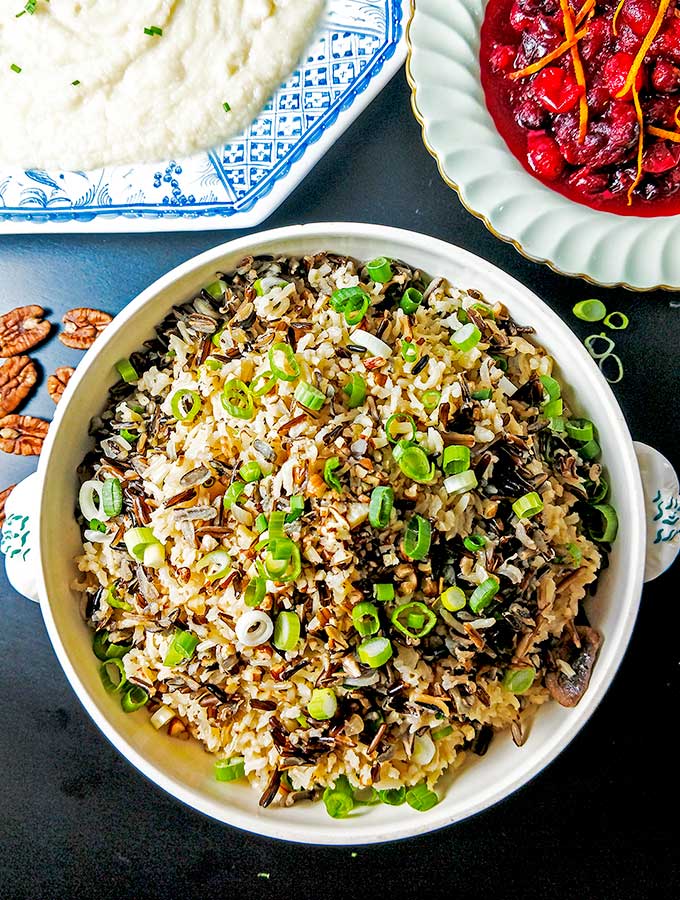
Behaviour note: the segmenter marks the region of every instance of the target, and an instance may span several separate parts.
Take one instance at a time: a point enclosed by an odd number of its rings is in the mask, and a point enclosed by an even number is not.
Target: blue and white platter
[[[85,172],[32,169],[28,170],[0,166],[0,233],[169,231],[253,227],[269,217],[390,79],[406,58],[404,35],[409,0],[329,0],[314,41],[299,67],[277,91],[245,133],[212,150],[183,159],[171,159],[161,163],[117,166]]]

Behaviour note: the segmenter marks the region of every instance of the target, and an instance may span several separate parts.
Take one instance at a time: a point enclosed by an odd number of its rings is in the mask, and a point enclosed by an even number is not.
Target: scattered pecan
[[[44,311],[42,307],[35,305],[30,305],[11,310],[0,317],[0,357],[12,357],[23,353],[45,339],[49,334],[51,327],[50,323],[43,320]]]
[[[37,379],[37,372],[35,366],[28,356],[16,356],[7,360],[4,364],[0,365],[0,417],[13,412],[30,392]]]
[[[50,423],[40,418],[11,414],[0,419],[0,450],[10,453],[26,456],[33,455],[39,455]]]
[[[13,484],[0,492],[0,529],[4,523],[5,519],[5,504],[7,499],[12,491],[16,485]]]
[[[59,339],[67,346],[74,349],[83,350],[88,349],[99,335],[112,320],[110,315],[99,310],[81,307],[67,311],[63,317],[64,330],[59,335]]]
[[[58,403],[74,371],[73,367],[62,366],[56,369],[54,374],[48,376],[47,383],[47,390],[50,397],[55,404]]]

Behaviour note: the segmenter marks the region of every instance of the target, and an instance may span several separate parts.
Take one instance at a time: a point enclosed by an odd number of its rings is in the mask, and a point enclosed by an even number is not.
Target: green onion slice
[[[401,355],[405,362],[410,363],[416,362],[419,356],[418,349],[415,343],[404,340],[401,341]]]
[[[565,421],[565,430],[569,438],[582,443],[586,443],[594,439],[594,425],[590,420],[577,418]]]
[[[398,788],[379,790],[378,793],[381,801],[385,804],[393,806],[398,806],[404,804],[406,801],[406,788],[402,786]]]
[[[122,379],[127,383],[134,383],[140,378],[134,367],[128,358],[125,358],[118,361],[115,365],[115,367]]]
[[[571,543],[567,546],[567,550],[574,562],[575,567],[579,567],[582,561],[582,552],[579,546],[575,543]]]
[[[196,647],[199,642],[199,638],[190,632],[178,628],[176,629],[163,661],[163,666],[175,666],[193,657]]]
[[[596,322],[602,320],[605,316],[607,312],[605,304],[600,299],[588,299],[576,303],[573,308],[573,313],[578,319],[588,322]]]
[[[132,644],[116,644],[109,641],[109,631],[103,630],[95,633],[93,640],[93,651],[96,657],[102,661],[104,661],[115,658],[121,658],[132,649]]]
[[[592,540],[601,543],[611,543],[615,540],[618,530],[618,517],[614,508],[609,504],[595,504],[590,508],[596,511],[601,516],[601,529],[598,530],[590,529],[589,534]]]
[[[347,307],[350,302],[356,306],[362,303],[363,299],[367,297],[366,291],[360,286],[354,286],[339,289],[333,292],[329,300],[331,308],[337,312],[344,313]]]
[[[353,409],[363,405],[367,392],[365,379],[360,375],[354,372],[350,377],[346,385],[344,386],[343,391],[348,396],[348,408]]]
[[[334,473],[337,469],[341,467],[341,463],[338,457],[334,456],[326,460],[323,472],[323,477],[326,484],[332,489],[338,492],[342,492],[342,484]]]
[[[255,520],[254,526],[256,531],[260,534],[267,530],[268,526],[266,515],[264,513],[260,513]]]
[[[369,262],[366,267],[369,276],[371,280],[377,283],[385,283],[391,280],[393,276],[393,272],[389,261],[384,257],[379,257]]]
[[[142,687],[137,685],[133,685],[124,693],[121,699],[121,707],[125,713],[131,713],[137,711],[147,704],[149,697],[148,692]]]
[[[444,487],[449,494],[462,494],[470,491],[477,487],[478,483],[475,473],[471,470],[467,470],[462,472],[448,476],[444,481]]]
[[[289,344],[280,342],[274,344],[270,347],[268,355],[271,372],[277,379],[289,382],[293,381],[300,375],[300,367],[293,350]]]
[[[547,401],[554,401],[561,398],[561,387],[558,381],[552,377],[547,375],[541,375],[539,379],[544,388],[547,395]]]
[[[254,377],[250,385],[250,390],[253,396],[259,398],[269,393],[276,384],[277,380],[268,369]]]
[[[121,484],[118,478],[111,478],[103,482],[102,489],[102,504],[104,511],[107,516],[113,516],[117,515],[122,511],[123,497]]]
[[[460,352],[466,352],[474,348],[481,341],[481,333],[477,326],[473,322],[468,322],[455,332],[450,339],[450,343]]]
[[[461,588],[457,586],[451,586],[441,593],[439,599],[443,607],[450,612],[455,612],[459,611],[465,607],[467,603],[467,597]]]
[[[191,422],[197,415],[201,408],[202,403],[199,394],[195,391],[187,389],[180,389],[173,394],[170,404],[173,416],[180,421]]]
[[[243,595],[243,602],[249,607],[256,607],[260,605],[266,596],[266,578],[262,577],[255,577],[249,581]]]
[[[286,538],[270,542],[269,548],[264,560],[264,569],[268,578],[279,583],[288,583],[296,580],[302,571],[300,551],[296,543]],[[282,555],[289,552],[288,556]]]
[[[239,468],[239,474],[245,483],[252,483],[258,481],[262,476],[262,470],[258,462],[254,461],[249,461]]]
[[[542,511],[544,506],[543,502],[540,496],[537,492],[530,492],[517,499],[512,505],[513,512],[520,519],[528,519],[536,515]]]
[[[307,708],[311,717],[318,721],[322,721],[330,719],[336,714],[338,705],[336,696],[333,690],[329,688],[316,688],[312,691],[312,695]]]
[[[104,661],[99,671],[100,677],[105,690],[110,693],[119,692],[127,685],[124,664],[121,658],[114,657]]]
[[[245,489],[245,484],[240,481],[235,481],[228,486],[223,498],[223,504],[225,509],[230,510],[238,501]]]
[[[121,609],[127,611],[131,611],[133,608],[131,604],[119,598],[116,593],[115,589],[115,585],[109,585],[106,590],[105,595],[105,601],[113,608]]]
[[[420,601],[411,601],[395,608],[391,616],[391,622],[398,631],[413,639],[418,639],[429,633],[434,627],[436,623],[436,614]]]
[[[355,805],[352,789],[346,776],[342,775],[336,779],[335,785],[326,787],[323,793],[322,798],[327,812],[331,817],[339,819],[347,817],[352,811]]]
[[[428,413],[431,412],[438,407],[441,400],[441,394],[438,390],[430,389],[424,392],[421,398],[421,401],[425,409]]]
[[[276,618],[272,643],[278,650],[286,652],[295,649],[299,641],[301,628],[299,616],[294,611],[282,611]]]
[[[471,457],[470,448],[463,446],[452,445],[444,448],[442,459],[442,469],[445,476],[458,474],[469,469]]]
[[[485,546],[486,542],[486,538],[478,534],[473,534],[464,538],[463,542],[466,549],[472,552],[477,552]]]
[[[450,725],[443,725],[439,727],[431,730],[430,735],[433,741],[439,741],[453,733],[453,727]]]
[[[144,555],[147,547],[159,543],[150,527],[143,526],[130,529],[124,534],[124,542],[129,553],[139,562],[144,562]]]
[[[600,456],[601,450],[599,443],[595,440],[591,440],[578,448],[578,452],[582,459],[587,460],[594,460]]]
[[[403,550],[406,556],[414,560],[422,560],[427,554],[430,548],[432,531],[430,522],[422,516],[415,514],[409,521],[406,527],[403,540]]]
[[[627,315],[619,311],[613,311],[606,316],[603,321],[603,324],[613,330],[623,330],[627,328],[629,324],[629,319]]]
[[[358,633],[363,637],[367,637],[376,633],[380,628],[380,624],[377,607],[372,602],[364,601],[355,605],[352,610],[352,616],[353,624]]]
[[[228,759],[218,759],[215,763],[214,771],[216,780],[222,782],[230,782],[239,780],[245,777],[245,761],[243,757],[233,757]]]
[[[469,604],[471,610],[476,614],[480,612],[488,606],[499,591],[499,581],[493,577],[489,577],[479,585],[475,589],[470,597]]]
[[[416,426],[413,417],[405,413],[396,413],[388,417],[385,426],[385,431],[389,442],[396,445],[400,440],[404,440],[410,443],[415,440],[416,432]],[[410,433],[408,437],[404,438],[402,425],[407,425]]]
[[[360,662],[372,668],[377,668],[383,665],[392,657],[393,653],[391,642],[386,637],[373,637],[364,641],[358,646],[357,650]]]
[[[433,480],[435,473],[435,468],[426,453],[421,447],[406,440],[400,440],[393,448],[393,456],[405,476],[419,483],[428,483]]]
[[[370,299],[368,295],[362,291],[361,296],[354,294],[347,299],[343,311],[347,325],[351,327],[357,325],[361,322],[369,308],[370,303]]]
[[[271,512],[268,525],[269,539],[272,540],[279,538],[283,538],[285,533],[284,529],[286,513],[277,509]]]
[[[423,294],[413,287],[409,287],[404,293],[401,299],[400,306],[403,312],[409,315],[414,314],[422,302],[423,298]]]
[[[515,694],[524,694],[532,685],[536,676],[536,670],[532,667],[524,667],[522,668],[511,668],[505,671],[502,683],[505,689]]]
[[[297,402],[304,407],[313,411],[317,411],[321,409],[326,400],[326,395],[315,387],[305,382],[300,382],[297,386],[294,393],[294,397]]]
[[[426,784],[419,784],[407,790],[406,795],[406,801],[409,806],[418,811],[424,812],[434,807],[439,801],[437,794],[427,788]]]
[[[221,280],[217,280],[203,289],[214,299],[220,299],[226,291],[227,284]]]
[[[225,577],[229,571],[231,562],[228,552],[223,548],[218,548],[204,555],[196,564],[197,571],[201,571],[206,570],[205,574],[209,581],[213,581],[221,579]]]
[[[370,524],[376,528],[385,528],[389,523],[394,501],[394,489],[388,486],[380,486],[373,489],[369,504],[369,511],[368,515]]]
[[[232,416],[239,419],[248,420],[252,419],[255,413],[252,393],[248,387],[243,381],[234,378],[225,383],[221,398],[222,405],[226,412]]]
[[[379,583],[374,585],[373,592],[375,600],[379,602],[387,602],[393,600],[395,596],[395,590],[393,584],[387,583]]]
[[[285,522],[289,524],[294,522],[304,515],[305,507],[305,498],[301,495],[293,495],[290,500],[290,511],[285,516]]]
[[[482,401],[491,399],[492,393],[491,387],[490,388],[482,389],[472,392],[472,399],[479,401]]]

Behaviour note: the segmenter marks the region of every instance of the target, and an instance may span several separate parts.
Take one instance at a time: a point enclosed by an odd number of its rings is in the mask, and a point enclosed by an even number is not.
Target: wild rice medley
[[[152,724],[176,738],[196,737],[215,756],[218,780],[248,779],[266,805],[322,796],[331,816],[345,816],[359,803],[379,801],[427,810],[439,799],[433,788],[444,771],[460,766],[468,750],[483,755],[495,731],[508,728],[521,746],[533,711],[551,697],[572,707],[586,690],[601,638],[587,623],[581,602],[596,580],[617,525],[602,474],[594,424],[571,417],[547,353],[528,338],[533,328],[517,326],[504,306],[389,259],[365,264],[330,253],[301,258],[248,258],[185,305],[172,310],[143,351],[116,365],[123,379],[111,390],[108,408],[91,425],[96,444],[80,469],[84,552],[77,560],[87,616],[106,689],[118,693],[126,712],[148,706]]]

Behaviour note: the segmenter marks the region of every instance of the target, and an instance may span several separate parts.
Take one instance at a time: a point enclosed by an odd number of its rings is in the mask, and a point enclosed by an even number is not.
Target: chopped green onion
[[[543,415],[550,419],[556,419],[562,417],[563,411],[563,400],[560,398],[550,401],[549,401],[543,405]]]
[[[410,443],[415,440],[416,432],[416,426],[413,417],[405,413],[398,413],[390,415],[385,424],[385,430],[389,443],[396,444],[401,440],[405,440]],[[401,432],[400,426],[408,424],[410,433],[408,438],[404,438]],[[397,432],[393,431],[396,426]]]
[[[548,401],[554,401],[560,399],[561,395],[561,387],[558,381],[552,377],[547,375],[541,375],[539,379],[547,395]]]
[[[377,668],[383,665],[392,657],[393,653],[391,642],[386,637],[373,637],[364,641],[358,646],[357,650],[360,661],[364,664],[372,668]]]
[[[231,108],[230,104],[226,101],[224,101],[222,105],[224,111],[226,112],[230,112]]]
[[[175,666],[193,657],[196,647],[199,642],[199,638],[195,635],[188,631],[177,628],[174,634],[163,661],[163,666]]]
[[[285,522],[289,524],[294,522],[304,514],[305,504],[305,498],[301,495],[292,495],[290,502],[290,510],[285,517]]]
[[[410,601],[395,608],[390,618],[395,628],[403,634],[413,639],[418,639],[429,633],[434,627],[436,623],[436,614],[420,601]],[[409,624],[410,616],[416,616],[410,621],[414,624]]]
[[[273,510],[270,515],[268,527],[269,537],[270,541],[279,538],[283,538],[285,533],[284,529],[286,513],[279,510]]]
[[[136,685],[132,685],[121,698],[121,707],[125,713],[131,713],[137,711],[147,704],[149,697],[148,693],[143,687]]]
[[[363,405],[366,397],[366,383],[362,376],[356,373],[353,373],[344,387],[343,392],[348,396],[348,408],[353,409]]]
[[[269,393],[276,384],[277,380],[268,370],[257,375],[252,381],[250,385],[250,390],[252,395],[259,398]]]
[[[360,286],[353,286],[339,289],[333,292],[329,300],[330,305],[333,310],[340,313],[344,313],[349,303],[357,304],[361,304],[367,296],[366,291]]]
[[[204,573],[210,582],[221,579],[225,577],[229,571],[231,562],[230,557],[226,549],[222,548],[218,548],[204,555],[196,564],[196,571],[208,570]]]
[[[139,562],[144,562],[144,553],[147,547],[159,543],[150,527],[143,526],[130,529],[125,533],[123,538],[128,552]]]
[[[277,649],[285,652],[295,649],[300,639],[300,620],[297,614],[292,611],[281,611],[277,617],[275,622],[273,639],[272,642]]]
[[[535,679],[536,671],[533,667],[524,667],[522,668],[513,668],[506,670],[502,683],[505,689],[515,694],[524,694],[532,685]]]
[[[133,609],[132,605],[118,597],[115,591],[115,585],[111,585],[107,587],[104,597],[105,601],[113,608],[122,609],[126,611],[130,611]]]
[[[139,434],[133,432],[123,427],[119,435],[129,442],[134,443],[139,438]]]
[[[582,459],[587,460],[592,460],[598,458],[601,452],[600,444],[595,440],[591,440],[578,448],[578,452]]]
[[[602,523],[602,528],[598,531],[591,529],[589,535],[592,540],[601,543],[612,543],[616,537],[618,530],[618,517],[614,508],[609,504],[595,504],[591,508],[601,515]]]
[[[406,788],[402,786],[398,788],[379,790],[378,793],[381,801],[385,804],[393,806],[399,806],[406,802]]]
[[[132,648],[132,644],[117,644],[109,642],[109,631],[102,630],[95,633],[92,646],[94,655],[102,661],[115,658],[122,658]]]
[[[358,633],[363,637],[367,637],[376,633],[380,628],[380,624],[377,607],[371,602],[366,601],[356,604],[352,609],[352,618],[354,626]]]
[[[312,690],[312,695],[307,707],[309,713],[312,718],[318,721],[322,721],[330,719],[336,714],[338,705],[336,696],[333,690],[329,688],[320,689],[316,688]]]
[[[472,392],[471,397],[475,400],[482,401],[491,399],[492,391],[489,387],[485,389],[482,389]]]
[[[558,434],[565,434],[565,419],[561,416],[557,417],[553,417],[549,419],[548,424],[551,431]]]
[[[226,283],[221,280],[217,280],[203,289],[214,299],[220,299],[226,291]]]
[[[156,26],[144,27],[144,34],[151,36],[162,36],[163,32],[162,28]]]
[[[470,597],[469,604],[471,610],[476,614],[480,612],[487,607],[498,592],[500,586],[498,580],[493,577],[489,577],[479,585],[475,589]]]
[[[127,383],[131,383],[136,382],[139,378],[138,374],[128,358],[125,358],[118,361],[115,365],[115,367],[123,380]]]
[[[343,311],[346,322],[348,326],[356,326],[362,321],[370,305],[370,297],[362,290],[361,295],[355,294],[348,298],[345,304]]]
[[[429,521],[416,513],[409,521],[406,527],[403,540],[403,550],[406,556],[414,560],[422,560],[427,554],[430,548],[432,528]]]
[[[107,527],[105,523],[96,518],[94,518],[89,521],[89,529],[95,531],[102,533],[106,533]]]
[[[565,429],[568,437],[578,442],[586,443],[594,439],[594,425],[590,420],[577,418],[569,420],[565,422]]]
[[[258,462],[254,461],[249,461],[239,468],[239,474],[245,483],[250,483],[258,481],[262,476],[262,470]]]
[[[478,483],[475,473],[471,470],[467,470],[447,477],[444,481],[444,487],[449,494],[459,494],[468,492],[476,487]]]
[[[452,445],[444,448],[442,459],[442,469],[445,476],[458,474],[469,469],[471,456],[470,448],[464,446]]]
[[[384,257],[379,257],[369,262],[366,267],[369,276],[371,280],[377,283],[385,283],[391,280],[393,276],[393,272],[389,261]]]
[[[290,345],[282,342],[274,343],[270,348],[268,355],[271,372],[277,379],[289,382],[294,380],[300,375],[300,367],[293,350]]]
[[[212,371],[216,371],[220,369],[223,365],[222,361],[213,357],[208,357],[205,362],[205,366],[208,370]]]
[[[240,481],[236,481],[230,484],[225,493],[223,499],[223,505],[226,510],[230,510],[233,506],[237,504],[239,499],[245,490],[245,484]]]
[[[248,387],[243,381],[234,378],[225,383],[221,398],[221,402],[223,407],[227,413],[236,418],[245,420],[249,420],[253,418],[255,414],[253,399],[252,395]]]
[[[481,316],[485,318],[495,319],[496,317],[494,312],[492,308],[487,305],[483,303],[473,303],[468,309],[474,310]]]
[[[402,311],[408,315],[414,314],[422,302],[423,298],[423,294],[413,287],[409,287],[404,293],[401,299],[400,304]]]
[[[603,324],[613,330],[623,330],[627,328],[629,324],[629,319],[627,315],[619,311],[613,311],[606,316],[603,321]]]
[[[404,340],[402,340],[401,347],[401,355],[405,362],[410,363],[416,362],[419,356],[418,349],[415,343]]]
[[[243,757],[233,757],[228,759],[219,759],[215,762],[214,771],[216,780],[222,782],[230,782],[239,780],[245,777],[245,761]]]
[[[606,307],[603,302],[597,299],[588,299],[576,303],[573,308],[573,314],[582,321],[591,322],[596,322],[602,320],[605,316],[607,312]]]
[[[112,478],[105,480],[102,486],[102,504],[104,511],[107,516],[113,516],[117,515],[121,512],[123,503],[123,497],[121,484],[118,478]]]
[[[266,578],[262,577],[255,577],[249,581],[243,595],[243,602],[249,607],[256,607],[260,605],[266,596]]]
[[[409,806],[418,811],[422,812],[427,811],[436,805],[439,801],[437,794],[426,787],[425,783],[414,786],[406,791],[406,801]]]
[[[499,355],[491,355],[497,367],[504,373],[508,371],[508,363],[507,359],[503,356]]]
[[[215,332],[212,336],[211,339],[212,344],[219,349],[221,349],[221,339],[223,334],[226,329],[226,325],[224,327]]]
[[[475,552],[483,548],[486,543],[486,539],[482,535],[476,534],[471,535],[463,539],[464,547],[470,551]]]
[[[422,404],[427,412],[431,412],[438,407],[441,400],[441,394],[438,390],[430,389],[424,392],[421,399]]]
[[[21,67],[14,63],[10,64],[10,68],[13,72],[18,73],[16,74],[21,73],[22,69]]]
[[[542,511],[544,507],[543,501],[537,492],[530,492],[517,499],[512,505],[513,512],[520,519],[528,519],[536,515]]]
[[[387,583],[376,583],[373,590],[375,600],[379,602],[387,602],[393,600],[395,595],[395,590],[393,584]]]
[[[575,543],[571,543],[566,547],[569,553],[574,561],[574,566],[579,567],[582,561],[582,552],[579,546]]]
[[[162,564],[165,558],[165,547],[159,542],[155,542],[144,547],[142,562],[144,566],[150,568],[159,568]]]
[[[481,341],[481,332],[471,321],[456,331],[451,337],[450,342],[459,352],[467,352],[476,346]]]
[[[173,416],[180,421],[192,422],[200,410],[202,404],[199,394],[195,391],[187,389],[180,389],[172,396],[170,405]]]
[[[302,568],[299,548],[296,543],[285,538],[270,543],[270,548],[264,559],[264,567],[267,577],[278,583],[286,583],[294,581],[300,575]],[[288,557],[277,555],[285,551],[276,549],[277,545],[286,542],[285,546],[290,554]]]
[[[120,692],[127,683],[124,664],[121,658],[114,657],[104,661],[99,671],[100,676],[103,686],[107,692]]]
[[[459,611],[465,607],[467,602],[467,597],[461,588],[457,586],[451,586],[441,593],[439,599],[443,607],[450,612],[455,612]]]
[[[337,469],[341,467],[341,463],[338,457],[334,456],[326,460],[324,467],[323,474],[324,481],[330,488],[340,492],[342,491],[342,484],[334,473]]]
[[[393,456],[405,476],[419,483],[429,483],[434,478],[435,468],[426,453],[421,447],[406,440],[400,440],[393,448]]]
[[[294,393],[294,397],[297,402],[304,407],[313,411],[317,411],[321,409],[326,400],[326,395],[315,387],[305,382],[300,382],[297,386]]]
[[[346,776],[342,775],[337,778],[334,786],[327,786],[323,793],[322,798],[327,811],[330,816],[338,819],[347,817],[354,808],[355,804],[352,789]]]
[[[267,530],[268,526],[266,515],[263,512],[256,517],[254,525],[256,531],[260,534]]]
[[[438,741],[448,736],[453,733],[453,727],[447,724],[431,730],[430,734],[433,741]]]
[[[394,501],[394,489],[388,486],[378,486],[373,489],[369,504],[369,511],[368,515],[370,524],[376,528],[385,528],[389,523]]]
[[[599,482],[595,483],[589,482],[586,486],[591,504],[592,503],[599,503],[605,499],[609,490],[608,482],[602,477],[600,477]]]
[[[287,283],[283,280],[278,280],[274,278],[270,278],[268,279],[258,279],[254,282],[253,287],[258,296],[263,296],[275,287],[280,289],[285,287]]]

